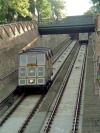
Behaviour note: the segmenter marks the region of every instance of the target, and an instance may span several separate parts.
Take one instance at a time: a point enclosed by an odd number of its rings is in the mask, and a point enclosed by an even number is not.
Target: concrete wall
[[[96,24],[95,33],[95,54],[96,52],[95,57],[96,71],[96,80],[100,74],[100,14],[97,14],[96,18],[96,22],[95,26]]]
[[[94,76],[95,90],[95,95],[99,95],[98,94],[100,95],[100,14],[97,14],[95,17],[95,37],[91,39],[93,39],[94,49],[94,54],[93,58],[94,66]]]
[[[39,46],[54,47],[62,42],[69,37],[67,36],[69,35],[55,35],[39,36],[39,35],[36,22],[26,22],[21,23],[17,23],[1,26],[0,27],[0,89],[1,89],[7,84],[10,82],[11,82],[17,78],[18,72],[18,54],[20,50],[28,44],[32,43],[32,46]],[[33,43],[33,40],[37,38],[38,36],[38,38],[36,42],[37,43]]]

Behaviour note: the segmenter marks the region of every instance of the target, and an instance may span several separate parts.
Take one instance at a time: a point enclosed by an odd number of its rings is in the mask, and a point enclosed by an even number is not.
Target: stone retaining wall
[[[94,72],[95,70],[94,77],[95,82],[94,80],[95,86],[95,94],[98,95],[99,94],[100,96],[100,14],[97,14],[95,17],[95,37],[94,41],[95,39],[94,44],[95,44],[94,51],[94,67],[95,65],[94,70],[95,68]]]

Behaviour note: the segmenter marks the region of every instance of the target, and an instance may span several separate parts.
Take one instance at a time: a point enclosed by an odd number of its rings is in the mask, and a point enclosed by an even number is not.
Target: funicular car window
[[[37,61],[38,65],[45,65],[45,55],[43,54],[38,54],[37,57]]]
[[[27,61],[26,59],[26,55],[20,55],[20,66],[25,66]]]
[[[35,64],[36,62],[36,55],[28,55],[28,64]]]

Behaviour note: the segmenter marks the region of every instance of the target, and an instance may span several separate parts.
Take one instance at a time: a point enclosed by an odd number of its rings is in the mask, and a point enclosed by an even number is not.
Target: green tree
[[[49,0],[37,0],[36,2],[36,6],[38,14],[38,20],[41,21],[45,21],[49,19],[50,19],[51,15],[51,6],[50,2],[47,1]]]
[[[29,11],[33,14],[35,14],[35,5],[34,0],[29,0],[30,8],[29,6]]]
[[[4,19],[3,18],[7,19],[7,22],[11,22],[13,19],[14,13],[16,12],[20,15],[24,17],[28,16],[32,17],[32,13],[30,12],[28,11],[30,10],[28,10],[30,6],[29,1],[30,0],[0,0],[0,16],[2,16],[0,19]]]
[[[53,17],[57,20],[63,17],[65,17],[64,11],[65,7],[65,5],[64,0],[49,0],[50,4],[51,2],[52,8],[52,13]]]
[[[100,0],[91,0],[93,4],[98,5],[100,5]]]
[[[100,0],[91,0],[96,9],[96,12],[100,12]]]
[[[83,14],[85,15],[91,15],[95,14],[97,9],[95,8],[97,7],[94,6],[90,7],[90,9]]]
[[[65,17],[64,12],[63,12],[65,7],[64,2],[64,0],[36,0],[36,6],[38,14],[38,17],[39,21],[52,20],[57,20],[63,17]]]

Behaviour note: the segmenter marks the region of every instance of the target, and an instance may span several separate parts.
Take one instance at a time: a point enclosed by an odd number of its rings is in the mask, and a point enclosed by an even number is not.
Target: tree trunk
[[[8,8],[7,21],[7,23],[10,23],[12,21],[11,10],[12,9]]]

